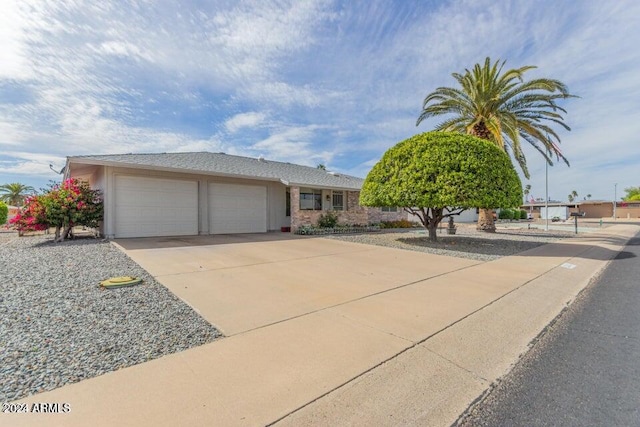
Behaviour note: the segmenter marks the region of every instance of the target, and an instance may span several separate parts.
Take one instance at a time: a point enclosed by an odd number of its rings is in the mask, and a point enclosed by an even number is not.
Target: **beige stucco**
[[[199,174],[179,173],[155,170],[104,166],[89,166],[70,169],[70,176],[87,180],[93,188],[103,191],[105,219],[101,232],[108,237],[115,237],[115,223],[117,212],[114,196],[116,176],[153,177],[180,180],[196,181],[198,185],[198,234],[210,234],[209,219],[209,213],[208,188],[210,183],[229,183],[266,186],[267,192],[267,225],[269,231],[279,230],[283,227],[289,226],[290,220],[285,214],[286,192],[286,186],[280,182],[259,180],[239,179]]]
[[[105,219],[101,228],[101,234],[111,238],[115,237],[118,208],[115,203],[116,176],[146,177],[193,181],[198,184],[198,234],[205,235],[211,233],[209,209],[209,183],[226,183],[265,186],[267,196],[267,231],[277,231],[290,226],[292,232],[304,225],[316,225],[321,215],[333,209],[332,202],[332,191],[344,191],[344,209],[337,212],[340,224],[364,225],[386,221],[394,221],[408,218],[408,214],[401,209],[396,212],[382,212],[381,208],[362,207],[359,203],[359,191],[351,191],[339,189],[322,188],[322,211],[300,210],[300,187],[295,185],[287,186],[281,182],[238,178],[200,174],[174,172],[150,169],[93,165],[78,165],[70,164],[69,176],[87,180],[93,188],[102,190],[104,200]],[[286,216],[286,199],[287,189],[290,189],[291,216]]]

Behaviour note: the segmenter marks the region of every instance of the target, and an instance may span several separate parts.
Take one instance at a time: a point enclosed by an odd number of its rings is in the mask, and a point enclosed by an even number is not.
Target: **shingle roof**
[[[68,157],[67,164],[103,164],[115,166],[156,169],[180,172],[186,172],[280,181],[292,185],[334,188],[359,190],[364,180],[357,177],[325,171],[317,168],[288,163],[230,155],[222,153],[198,152],[188,152],[186,153],[128,154],[80,156]]]

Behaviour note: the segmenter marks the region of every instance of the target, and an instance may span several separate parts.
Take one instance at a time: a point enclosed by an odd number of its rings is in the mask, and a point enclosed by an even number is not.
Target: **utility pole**
[[[616,214],[617,196],[617,183],[615,183],[614,186],[614,191],[613,210],[613,219],[616,220]]]
[[[545,226],[545,231],[549,231],[549,220],[548,203],[549,199],[548,192],[548,161],[545,161],[545,215],[546,219]]]

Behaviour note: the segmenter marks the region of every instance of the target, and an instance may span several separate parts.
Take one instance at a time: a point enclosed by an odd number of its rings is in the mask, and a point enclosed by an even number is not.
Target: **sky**
[[[561,162],[549,168],[549,198],[564,201],[573,189],[579,196],[607,200],[622,196],[624,188],[640,185],[640,49],[636,46],[640,36],[640,1],[624,0],[527,0],[269,1],[81,1],[3,0],[0,18],[0,183],[19,182],[39,188],[61,177],[51,169],[61,170],[68,156],[97,154],[208,151],[271,159],[314,166],[322,162],[329,170],[364,177],[387,149],[412,135],[432,130],[440,119],[430,119],[415,127],[425,96],[440,86],[456,86],[450,73],[461,72],[488,57],[506,61],[505,69],[536,65],[524,78],[548,77],[563,81],[577,97],[562,102],[570,132],[557,127],[570,168]],[[524,147],[532,179],[521,179],[535,198],[545,198],[545,163],[536,151]]]

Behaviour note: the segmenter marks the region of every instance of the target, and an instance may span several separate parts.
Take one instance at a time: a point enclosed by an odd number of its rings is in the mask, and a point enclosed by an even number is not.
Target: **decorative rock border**
[[[371,225],[373,226],[348,227],[344,227],[324,228],[304,226],[297,229],[295,234],[304,235],[327,235],[346,234],[363,233],[380,231],[380,225]]]

